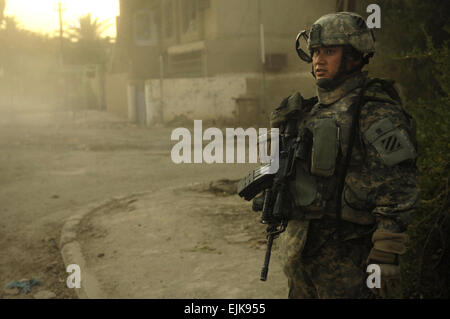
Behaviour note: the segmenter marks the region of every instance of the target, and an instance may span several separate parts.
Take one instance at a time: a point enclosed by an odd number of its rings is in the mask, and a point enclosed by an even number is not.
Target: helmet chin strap
[[[323,89],[330,91],[333,90],[340,85],[345,77],[346,76],[354,73],[360,69],[360,66],[358,65],[349,70],[346,69],[346,67],[348,59],[345,53],[342,57],[337,74],[332,78],[330,79],[324,78],[320,79],[316,79],[316,85]],[[314,73],[314,70],[313,68],[312,73],[315,79],[316,77]]]
[[[339,82],[335,80],[335,77],[331,79],[324,78],[318,79],[316,81],[316,85],[319,87],[328,91],[330,91],[334,89],[340,84]]]

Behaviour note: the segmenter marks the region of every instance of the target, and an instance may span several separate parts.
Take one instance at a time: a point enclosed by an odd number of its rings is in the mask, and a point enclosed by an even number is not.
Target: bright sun
[[[119,14],[119,0],[28,0],[6,0],[6,4],[5,15],[15,16],[23,28],[43,33],[54,34],[56,30],[59,30],[59,22],[57,8],[57,3],[62,2],[63,12],[64,28],[78,25],[77,21],[80,16],[88,13],[92,13],[93,18],[98,18],[99,21],[107,21],[109,28],[104,32],[103,36],[108,36],[115,37],[115,26],[116,18]]]

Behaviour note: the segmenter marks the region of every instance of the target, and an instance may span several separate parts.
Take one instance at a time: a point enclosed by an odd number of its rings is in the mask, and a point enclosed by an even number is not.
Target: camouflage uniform
[[[389,269],[390,265],[398,265],[397,256],[405,252],[406,230],[409,214],[416,204],[419,191],[417,177],[414,121],[404,109],[390,82],[381,81],[375,82],[366,88],[360,114],[358,132],[355,138],[341,199],[341,227],[337,233],[335,209],[338,175],[349,147],[353,108],[356,106],[363,84],[369,81],[366,71],[348,79],[331,91],[317,87],[318,101],[298,123],[299,131],[306,128],[312,133],[312,149],[307,158],[297,158],[296,175],[290,186],[290,193],[293,203],[293,212],[286,231],[280,235],[278,242],[284,265],[284,271],[289,280],[289,298],[368,298],[374,295],[366,286],[366,265],[374,261]],[[277,117],[287,105],[295,105],[299,95],[294,95],[274,113],[273,123],[277,123]],[[342,31],[342,21],[334,22]]]

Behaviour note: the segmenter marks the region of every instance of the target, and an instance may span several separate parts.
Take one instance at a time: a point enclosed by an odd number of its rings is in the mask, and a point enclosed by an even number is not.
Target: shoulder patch
[[[395,165],[403,161],[410,159],[412,160],[416,158],[416,152],[414,146],[405,132],[395,127],[389,119],[385,118],[371,125],[365,133],[365,136],[369,144],[373,145],[386,165],[391,166]]]

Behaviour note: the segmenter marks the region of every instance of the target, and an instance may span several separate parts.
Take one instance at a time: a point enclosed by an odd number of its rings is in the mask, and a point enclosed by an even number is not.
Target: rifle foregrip
[[[261,217],[261,223],[266,224],[271,222],[273,218],[272,213],[272,209],[271,205],[272,199],[272,194],[273,194],[271,189],[267,189],[265,192],[263,207],[263,209]]]

